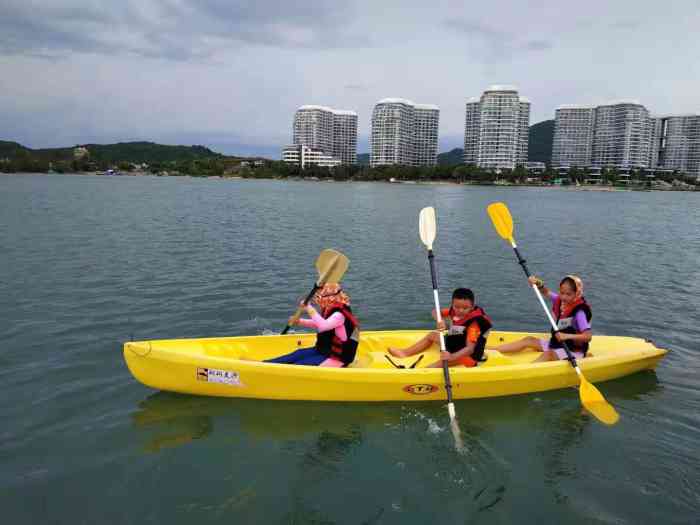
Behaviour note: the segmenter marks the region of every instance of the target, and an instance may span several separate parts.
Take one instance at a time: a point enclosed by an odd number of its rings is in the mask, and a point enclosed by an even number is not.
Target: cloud
[[[367,91],[369,88],[369,86],[364,84],[347,84],[342,87],[346,90],[362,92],[363,91]]]
[[[642,25],[639,21],[627,19],[622,19],[624,20],[620,20],[613,22],[608,26],[613,29],[630,30],[638,29]]]
[[[530,40],[524,44],[524,48],[529,50],[536,51],[541,51],[548,50],[553,48],[553,43],[549,41],[545,40]]]
[[[444,19],[443,25],[456,33],[465,37],[473,44],[480,47],[487,54],[486,59],[507,59],[524,52],[549,50],[553,48],[552,42],[546,40],[536,39],[521,41],[512,33],[497,29],[477,21],[460,18]]]
[[[261,0],[240,5],[224,0],[161,0],[127,1],[116,4],[96,5],[80,5],[64,0],[63,5],[47,5],[8,0],[0,20],[0,54],[51,57],[64,57],[73,53],[124,54],[184,61],[208,58],[223,49],[234,49],[244,46],[265,46],[284,49],[307,49],[318,50],[370,46],[370,38],[361,31],[352,29],[353,9],[325,0],[277,3],[271,0]]]

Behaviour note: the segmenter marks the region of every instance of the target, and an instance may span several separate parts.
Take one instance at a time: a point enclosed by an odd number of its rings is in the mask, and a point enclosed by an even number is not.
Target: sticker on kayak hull
[[[427,384],[415,384],[411,385],[406,385],[403,389],[405,392],[416,395],[426,395],[438,391],[439,387],[435,385]]]
[[[216,383],[225,384],[233,386],[241,386],[240,377],[238,372],[219,369],[207,368],[197,368],[197,380],[212,383]]]

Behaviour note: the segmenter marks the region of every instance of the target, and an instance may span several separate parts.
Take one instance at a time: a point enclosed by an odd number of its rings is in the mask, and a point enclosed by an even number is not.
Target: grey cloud
[[[260,45],[283,48],[320,49],[369,46],[369,36],[350,30],[353,11],[328,1],[316,1],[277,3],[270,0],[261,0],[244,5],[236,5],[224,0],[183,1],[161,0],[94,7],[52,6],[30,5],[14,0],[9,0],[0,19],[0,53],[12,55],[58,56],[84,52],[107,54],[121,53],[178,60],[186,60],[209,57],[221,48],[235,48],[242,45]]]
[[[554,48],[552,42],[545,40],[531,40],[524,44],[524,48],[529,50],[536,51],[542,51]]]
[[[528,40],[523,42],[516,38],[513,33],[500,30],[477,21],[461,19],[448,19],[443,22],[444,26],[457,33],[463,35],[477,44],[483,46],[488,59],[506,59],[523,52],[548,50],[554,46],[551,41],[536,39]]]
[[[642,24],[638,21],[626,19],[624,20],[619,20],[614,22],[609,25],[610,28],[614,29],[631,30],[639,28]]]

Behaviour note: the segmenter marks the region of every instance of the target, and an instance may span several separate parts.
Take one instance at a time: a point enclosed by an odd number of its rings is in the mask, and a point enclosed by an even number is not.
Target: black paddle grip
[[[528,268],[526,264],[526,260],[522,257],[517,247],[514,247],[513,249],[516,255],[518,261],[527,277],[529,278],[531,275]]]
[[[431,276],[433,289],[436,290],[438,289],[437,277],[437,273],[435,268],[434,255],[432,250],[428,250],[428,256],[430,267]]]

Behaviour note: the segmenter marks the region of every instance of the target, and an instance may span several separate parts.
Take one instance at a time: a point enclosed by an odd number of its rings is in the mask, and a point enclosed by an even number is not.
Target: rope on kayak
[[[423,359],[424,355],[422,353],[419,357],[412,365],[408,366],[408,367],[402,364],[398,364],[391,359],[388,354],[384,354],[384,356],[395,368],[400,369],[411,369],[415,368],[418,363]]]

